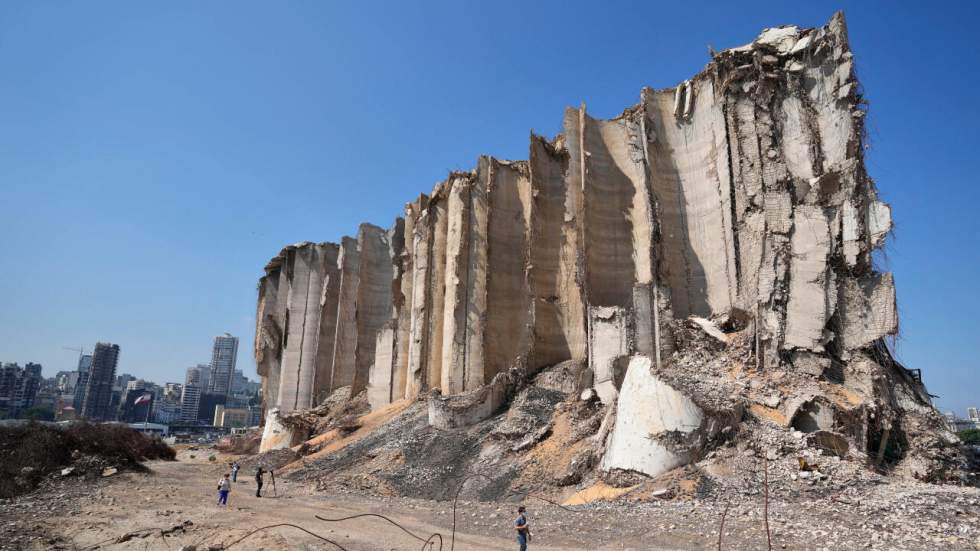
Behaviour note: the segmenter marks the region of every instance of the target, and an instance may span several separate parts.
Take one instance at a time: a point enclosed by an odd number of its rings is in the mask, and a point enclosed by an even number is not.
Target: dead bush
[[[141,461],[153,459],[174,460],[175,451],[157,438],[149,437],[122,425],[79,423],[74,423],[65,427],[31,422],[19,425],[0,427],[0,498],[7,498],[32,490],[46,477],[59,470],[72,465],[76,467],[74,474],[80,475],[101,473],[101,469],[111,466],[121,469],[138,467]]]

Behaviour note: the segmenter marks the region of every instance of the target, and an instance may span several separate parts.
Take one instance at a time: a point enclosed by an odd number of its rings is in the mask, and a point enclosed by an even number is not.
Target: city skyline
[[[0,357],[0,365],[7,363],[16,363],[20,365],[34,363],[42,365],[44,377],[52,377],[63,371],[77,371],[87,362],[87,366],[91,367],[91,359],[94,348],[91,344],[78,348],[59,346],[59,352],[55,352],[51,355],[58,358],[57,365],[47,364],[41,361],[28,358]],[[185,377],[179,373],[186,373],[187,365],[194,367],[210,367],[210,361],[193,360],[185,365],[172,368],[168,366],[156,369],[155,371],[167,370],[167,377],[160,377],[148,368],[141,368],[137,366],[126,366],[125,370],[140,378],[168,383],[178,383]],[[236,353],[236,362],[235,369],[240,371],[251,380],[259,379],[254,367],[254,360],[246,363],[246,367],[251,367],[251,373],[242,366]],[[205,356],[213,358],[214,350],[214,345],[212,336],[209,351]],[[231,335],[238,340],[240,345],[240,338],[225,330],[218,335]],[[94,342],[116,342],[109,339],[102,338]]]
[[[103,341],[96,343],[91,354],[86,354],[84,348],[72,349],[79,354],[75,370],[59,370],[52,376],[44,376],[42,364],[28,361],[23,368],[16,362],[0,361],[0,419],[28,418],[42,420],[67,421],[84,418],[93,421],[110,421],[131,422],[150,421],[163,424],[185,424],[204,426],[211,422],[224,427],[258,423],[260,410],[256,401],[261,394],[261,383],[251,380],[235,367],[238,339],[226,333],[215,337],[212,362],[187,368],[183,383],[153,380],[118,371],[121,346]],[[218,385],[208,384],[217,379]]]

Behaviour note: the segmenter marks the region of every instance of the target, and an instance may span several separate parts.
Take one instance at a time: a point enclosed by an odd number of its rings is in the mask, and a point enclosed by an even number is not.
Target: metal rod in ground
[[[768,473],[768,459],[767,455],[764,459],[764,516],[767,539],[768,551],[772,551],[772,546],[768,515],[769,505],[769,496]]]
[[[717,551],[722,551],[722,539],[724,528],[725,520],[731,504],[730,500],[726,505],[723,511],[720,524],[719,529],[717,544]]]

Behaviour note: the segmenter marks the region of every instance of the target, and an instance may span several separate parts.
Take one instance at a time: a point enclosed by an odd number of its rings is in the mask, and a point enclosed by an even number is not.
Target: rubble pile
[[[886,340],[898,332],[894,277],[877,270],[872,259],[892,229],[891,214],[864,168],[864,105],[842,13],[822,28],[767,28],[751,44],[718,52],[700,73],[668,90],[642,89],[639,103],[612,120],[593,119],[584,106],[565,111],[563,133],[552,139],[532,135],[526,162],[481,157],[473,171],[455,172],[409,204],[388,229],[366,224],[339,244],[306,242],[288,246],[269,262],[260,280],[255,351],[267,403],[262,451],[299,445],[312,434],[331,433],[299,449],[334,451],[317,457],[293,476],[346,481],[382,493],[442,497],[471,473],[481,473],[483,494],[496,495],[542,484],[565,485],[601,481],[613,488],[737,457],[740,449],[800,468],[796,481],[820,482],[834,470],[893,473],[926,481],[976,484],[959,444],[932,405],[918,371],[906,369],[892,357]],[[369,407],[373,414],[405,401],[418,401],[367,435],[356,417]],[[816,460],[824,470],[802,468]]]
[[[0,426],[0,498],[8,498],[29,492],[46,480],[81,476],[89,479],[112,475],[118,471],[140,469],[142,461],[154,459],[174,460],[176,452],[160,440],[146,436],[130,428],[118,425],[103,424],[73,423],[65,427],[34,422]]]

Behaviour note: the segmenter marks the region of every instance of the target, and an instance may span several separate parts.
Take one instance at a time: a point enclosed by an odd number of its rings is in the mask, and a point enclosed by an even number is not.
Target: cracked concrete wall
[[[336,263],[322,262],[289,247],[268,265],[258,288],[256,358],[270,407],[314,403],[342,385],[367,390],[373,407],[433,390],[450,395],[474,392],[513,366],[531,373],[570,359],[589,363],[607,399],[612,400],[623,357],[639,352],[667,370],[679,349],[671,331],[673,320],[693,316],[752,328],[756,368],[823,372],[823,365],[865,354],[898,328],[893,276],[876,272],[871,255],[891,230],[891,213],[864,169],[861,143],[864,114],[842,15],[814,30],[785,27],[766,30],[749,45],[717,52],[704,70],[669,90],[642,89],[639,103],[609,121],[589,117],[584,105],[564,111],[562,133],[551,140],[531,135],[528,161],[503,161],[484,155],[472,172],[455,172],[404,208],[405,219],[387,231],[371,226],[339,244]],[[286,390],[308,384],[303,320],[317,311],[313,391]]]
[[[694,80],[686,93],[692,97],[692,113],[686,117],[676,117],[673,91],[643,91],[644,111],[651,123],[652,137],[648,145],[652,189],[659,200],[658,218],[661,225],[666,280],[670,288],[674,315],[680,317],[692,315],[709,316],[730,311],[738,288],[733,229],[731,222],[731,198],[726,128],[721,98],[717,96],[714,82],[705,76]]]
[[[340,282],[336,321],[337,327],[334,346],[332,371],[330,385],[331,390],[354,384],[356,364],[355,356],[358,343],[358,334],[356,301],[359,293],[358,289],[360,282],[360,253],[357,239],[345,236],[341,241],[338,262],[340,277]]]
[[[406,386],[406,396],[416,396],[427,388],[426,369],[427,352],[429,341],[429,324],[428,319],[431,314],[431,298],[428,291],[432,259],[431,253],[433,232],[432,216],[427,211],[429,200],[428,196],[423,195],[415,202],[419,207],[411,225],[412,258],[411,262],[413,271],[411,294],[412,298],[409,334]]]
[[[357,343],[354,352],[354,376],[352,382],[351,395],[354,396],[367,387],[372,366],[374,362],[378,331],[392,318],[392,293],[393,273],[392,254],[388,233],[385,229],[369,224],[362,224],[359,229],[357,244],[359,251],[359,274],[355,307]]]
[[[284,248],[266,267],[266,275],[260,280],[257,319],[256,352],[257,368],[262,376],[266,410],[279,409],[285,413],[299,409],[306,409],[316,404],[317,397],[323,395],[323,377],[330,375],[330,362],[324,363],[323,337],[334,324],[335,309],[336,265],[338,248],[335,244],[303,242]]]
[[[487,258],[486,281],[486,319],[483,329],[482,370],[474,369],[474,376],[469,390],[488,382],[499,373],[517,365],[525,364],[530,347],[532,320],[530,289],[527,271],[529,259],[529,243],[528,239],[532,204],[532,193],[527,164],[522,162],[510,162],[487,159],[487,214],[486,251]]]
[[[606,404],[614,403],[617,392],[617,369],[621,369],[622,360],[629,357],[633,350],[629,313],[626,308],[611,306],[590,307],[589,318],[589,334],[590,338],[589,355],[589,364],[594,374],[594,387],[601,401]]]
[[[397,238],[393,238],[393,242],[401,242],[401,248],[393,258],[397,265],[396,280],[399,289],[394,295],[393,314],[396,320],[395,348],[396,352],[393,381],[394,388],[391,394],[395,400],[407,396],[409,377],[409,344],[411,340],[411,332],[413,307],[414,255],[414,229],[420,206],[418,200],[405,206],[403,222],[400,227],[396,226],[393,230],[402,234]]]
[[[597,306],[628,306],[632,301],[632,288],[637,275],[634,258],[633,227],[631,215],[637,188],[641,186],[643,169],[641,152],[639,159],[629,156],[629,139],[625,120],[600,121],[588,116],[582,108],[579,122],[580,142],[569,141],[568,146],[572,160],[581,159],[584,167],[584,180],[581,184],[583,204],[584,269],[586,276],[586,295],[590,303]]]
[[[446,247],[442,341],[439,345],[442,351],[440,359],[441,367],[440,381],[443,394],[456,394],[464,391],[466,381],[465,372],[466,365],[468,300],[470,287],[469,277],[470,267],[471,213],[471,189],[475,184],[469,177],[457,177],[452,180],[446,207]]]
[[[340,272],[338,267],[339,247],[336,243],[321,243],[319,252],[322,256],[321,271],[321,287],[319,291],[319,307],[318,332],[315,350],[314,380],[310,404],[314,406],[322,402],[331,392],[330,384],[333,368],[333,354],[335,346],[335,342],[340,284]]]
[[[528,362],[529,369],[536,370],[570,359],[585,360],[585,338],[583,305],[580,282],[575,276],[575,255],[577,238],[574,214],[567,212],[569,190],[565,178],[569,170],[570,156],[560,145],[532,135],[529,156],[529,167],[532,202],[529,235],[530,243],[528,273],[533,323],[532,339]]]

